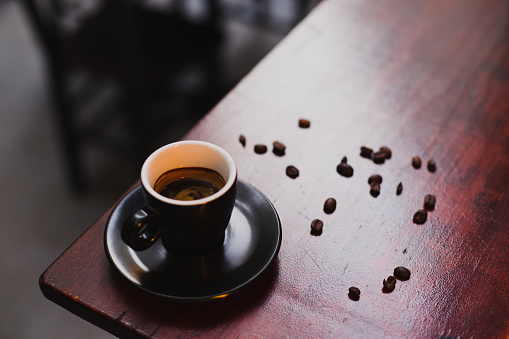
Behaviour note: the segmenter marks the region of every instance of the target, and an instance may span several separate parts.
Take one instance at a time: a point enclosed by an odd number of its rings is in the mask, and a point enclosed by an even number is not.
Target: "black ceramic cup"
[[[164,146],[152,153],[143,164],[141,172],[141,183],[146,205],[141,209],[133,213],[126,221],[122,229],[122,238],[127,245],[138,252],[150,248],[160,237],[166,250],[189,254],[202,254],[222,243],[235,204],[237,181],[237,172],[235,164],[231,156],[223,149],[210,143],[199,141],[181,141]],[[166,197],[157,192],[154,187],[156,182],[161,175],[170,170],[184,168],[201,168],[212,169],[221,175],[224,180],[224,186],[212,195],[196,200],[179,200]]]

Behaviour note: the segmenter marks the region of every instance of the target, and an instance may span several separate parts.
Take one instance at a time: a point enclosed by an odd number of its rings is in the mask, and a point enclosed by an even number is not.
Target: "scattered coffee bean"
[[[385,154],[385,158],[387,159],[391,159],[392,153],[391,149],[386,146],[382,146],[379,151],[379,152],[383,152]]]
[[[293,179],[297,178],[299,175],[299,170],[294,166],[291,165],[286,168],[286,172],[287,176]]]
[[[413,217],[413,222],[417,224],[423,224],[426,222],[427,218],[427,211],[423,209],[421,210],[416,211]]]
[[[241,134],[239,137],[239,141],[242,145],[244,148],[246,144],[246,139],[244,135]]]
[[[372,149],[364,146],[362,146],[360,156],[369,159],[371,159],[373,151]]]
[[[278,141],[274,141],[276,142],[273,142],[273,153],[278,156],[282,156],[285,155],[286,146],[282,143]]]
[[[323,223],[322,221],[318,219],[314,219],[311,223],[311,234],[315,235],[319,235],[322,234],[323,228]]]
[[[324,206],[324,208],[323,209],[326,214],[330,214],[334,212],[336,208],[336,200],[333,198],[329,198],[325,201]]]
[[[371,196],[372,196],[376,198],[380,193],[380,184],[377,182],[375,181],[370,184],[370,192]]]
[[[396,193],[398,196],[402,193],[403,187],[402,182],[400,182],[397,187],[396,192]]]
[[[396,283],[396,278],[393,276],[389,276],[388,278],[383,280],[383,286],[386,292],[391,292],[394,290]]]
[[[436,164],[434,160],[429,160],[427,163],[427,168],[429,172],[434,173],[436,170]]]
[[[361,293],[359,288],[355,287],[350,287],[348,291],[349,291],[348,295],[351,300],[358,301]]]
[[[267,152],[267,146],[262,144],[258,144],[254,146],[254,149],[255,153],[259,154],[263,154]]]
[[[379,151],[372,154],[372,159],[374,163],[379,164],[383,164],[385,161],[386,157],[386,153],[382,151]]]
[[[346,165],[347,161],[347,157],[346,156],[342,158],[341,163],[345,163]]]
[[[421,167],[422,162],[420,158],[421,157],[415,156],[412,159],[412,166],[416,169],[420,169]]]
[[[299,125],[299,127],[304,128],[309,128],[310,126],[310,121],[306,119],[300,119],[298,123]]]
[[[383,179],[381,175],[377,174],[375,174],[371,175],[368,179],[368,184],[370,184],[374,182],[379,182],[377,183],[381,184]]]
[[[352,167],[346,163],[341,162],[337,167],[337,172],[341,175],[345,177],[352,177],[353,175],[353,171],[354,171]]]
[[[435,207],[436,199],[435,195],[427,194],[424,199],[424,208],[428,211],[433,211]]]
[[[373,149],[363,146],[361,146],[361,154],[360,152],[361,157],[367,158],[372,160],[373,162],[377,164],[384,164],[386,159],[390,159],[392,156],[392,152],[390,148],[386,146],[384,146],[380,147],[379,151],[373,153]]]
[[[394,269],[394,273],[393,273],[396,278],[402,281],[406,281],[406,280],[410,279],[411,272],[407,268],[399,266]]]
[[[407,252],[407,249],[406,248],[401,252],[404,254],[408,253]]]

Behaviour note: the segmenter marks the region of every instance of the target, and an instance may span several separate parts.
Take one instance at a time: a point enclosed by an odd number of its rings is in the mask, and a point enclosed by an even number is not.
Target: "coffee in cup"
[[[157,180],[153,188],[160,194],[171,199],[182,200],[197,200],[205,198],[218,192],[225,184],[224,178],[217,172],[209,168],[197,167],[188,167],[184,168],[179,168],[170,170],[162,174]]]

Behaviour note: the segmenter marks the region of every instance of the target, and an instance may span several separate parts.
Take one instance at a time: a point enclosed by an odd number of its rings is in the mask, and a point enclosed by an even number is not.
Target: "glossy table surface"
[[[209,141],[226,149],[235,158],[240,178],[258,188],[273,202],[281,220],[283,235],[278,259],[260,278],[241,291],[226,298],[197,303],[181,303],[152,296],[127,282],[107,260],[102,240],[110,208],[41,276],[40,286],[46,297],[81,317],[121,337],[334,337],[416,337],[420,338],[455,337],[505,338],[509,336],[509,51],[509,2],[503,0],[389,1],[324,0],[310,13],[236,88],[187,134],[185,138]],[[393,156],[382,165],[360,156],[360,147],[390,147]],[[382,291],[382,283],[398,265],[411,269],[411,279],[397,282],[393,292]],[[423,225],[412,223],[413,213],[422,207],[425,194],[435,194],[437,202]],[[374,172],[383,176],[380,195],[372,198],[367,180]],[[339,175],[335,169],[344,156],[355,171],[351,179]],[[310,234],[310,224],[315,218],[325,222],[322,235]],[[331,215],[323,212],[324,201],[331,196],[337,200],[337,208]],[[286,144],[286,154],[278,157],[271,152],[274,140]],[[362,291],[358,301],[348,298],[348,287],[356,286]],[[301,172],[294,180],[285,175],[286,166],[293,165]],[[266,144],[270,151],[260,155],[252,151],[255,144]],[[413,156],[419,156],[424,164],[419,170],[410,165]],[[437,168],[433,174],[425,168],[428,160],[435,160]],[[299,128],[298,119],[310,119],[310,129]],[[238,141],[240,133],[246,137],[245,148]],[[396,186],[402,182],[403,192],[396,196]]]

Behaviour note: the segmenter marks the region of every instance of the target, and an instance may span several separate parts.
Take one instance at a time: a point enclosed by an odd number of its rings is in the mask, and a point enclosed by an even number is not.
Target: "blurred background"
[[[48,266],[136,180],[143,158],[158,146],[177,140],[207,112],[281,40],[319,0],[181,0],[0,0],[0,222],[2,233],[0,240],[0,338],[110,338],[110,335],[45,299],[38,287],[38,278]]]

